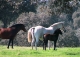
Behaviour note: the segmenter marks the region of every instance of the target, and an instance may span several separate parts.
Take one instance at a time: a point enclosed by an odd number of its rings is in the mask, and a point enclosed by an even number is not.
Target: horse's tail
[[[28,42],[31,42],[32,40],[31,29],[29,29],[27,34]]]
[[[28,30],[28,36],[27,34],[28,42],[32,42],[32,37],[34,33],[34,27],[32,27],[32,28]]]

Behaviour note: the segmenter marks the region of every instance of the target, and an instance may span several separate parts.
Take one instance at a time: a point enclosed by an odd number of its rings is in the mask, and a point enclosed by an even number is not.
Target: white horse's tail
[[[33,30],[34,32],[34,27],[33,27],[29,29],[28,32],[27,36],[28,40],[28,42],[32,42],[32,34],[34,33]]]
[[[28,31],[27,38],[28,38],[28,42],[31,42],[32,40],[32,36],[30,31]]]

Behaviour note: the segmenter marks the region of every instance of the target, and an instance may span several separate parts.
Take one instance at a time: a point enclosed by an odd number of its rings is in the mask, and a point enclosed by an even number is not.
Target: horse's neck
[[[47,27],[49,28],[44,28],[47,30],[53,30],[53,27]]]
[[[12,30],[15,30],[16,33],[20,31],[22,29],[18,28],[12,27]]]
[[[54,32],[56,29],[59,29],[56,27],[50,27],[46,29],[51,30]]]
[[[55,25],[56,26],[52,27],[45,28],[46,30],[51,31],[51,34],[55,32],[56,30],[60,28],[59,26]]]
[[[44,34],[53,34],[53,32],[54,32],[52,27],[47,27],[49,28],[44,28],[43,33]]]
[[[53,28],[58,29],[58,28],[62,28],[62,24],[56,24],[58,25],[54,25]]]
[[[55,33],[52,35],[55,35],[57,38],[59,35],[59,33]]]

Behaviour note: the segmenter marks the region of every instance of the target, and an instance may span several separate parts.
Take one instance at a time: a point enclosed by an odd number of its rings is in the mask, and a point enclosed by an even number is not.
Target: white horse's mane
[[[61,21],[63,22],[58,22],[51,25],[50,27],[60,24],[63,24],[65,22]]]

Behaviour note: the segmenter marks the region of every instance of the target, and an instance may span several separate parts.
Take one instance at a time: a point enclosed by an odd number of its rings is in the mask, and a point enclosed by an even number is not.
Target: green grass
[[[48,48],[45,52],[42,48],[43,47],[38,47],[38,50],[34,50],[36,49],[32,50],[31,47],[20,47],[14,46],[14,49],[11,49],[11,46],[10,49],[7,49],[6,46],[1,46],[0,44],[0,57],[80,57],[80,47],[71,48],[71,47],[57,48],[57,50],[53,50],[53,49],[52,47],[49,51]]]

